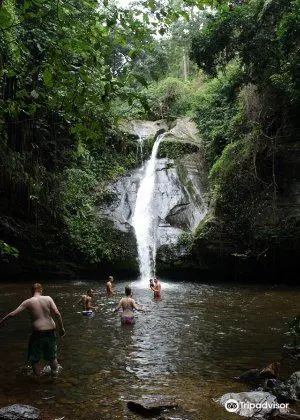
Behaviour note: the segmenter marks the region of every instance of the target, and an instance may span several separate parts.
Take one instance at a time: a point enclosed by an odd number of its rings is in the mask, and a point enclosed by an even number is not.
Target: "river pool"
[[[33,378],[26,366],[27,341],[29,330],[28,315],[24,312],[17,318],[9,320],[0,331],[1,358],[0,385],[1,389],[0,406],[18,403],[30,404],[39,408],[46,419],[62,418],[66,420],[133,419],[140,418],[126,410],[126,400],[149,396],[175,397],[183,411],[181,419],[222,420],[238,418],[235,414],[228,413],[213,400],[227,392],[249,390],[247,385],[235,382],[232,378],[251,368],[262,367],[273,361],[280,361],[282,357],[282,346],[290,340],[285,334],[287,320],[299,312],[300,290],[284,286],[264,285],[174,282],[162,278],[162,301],[154,301],[151,291],[134,281],[130,282],[136,302],[147,307],[148,311],[135,313],[136,321],[133,326],[121,326],[118,314],[114,314],[113,310],[122,296],[126,282],[116,280],[115,285],[116,295],[111,298],[106,298],[104,281],[56,281],[44,283],[44,291],[53,297],[63,316],[67,333],[65,337],[58,339],[60,364],[64,367],[57,379],[45,374],[39,381]],[[1,283],[0,288],[0,299],[1,315],[5,315],[30,294],[30,285],[25,283],[11,284]],[[99,292],[93,301],[100,306],[98,313],[92,319],[85,319],[72,304],[89,288],[93,288]],[[286,357],[282,362],[281,374],[284,378],[300,367]]]

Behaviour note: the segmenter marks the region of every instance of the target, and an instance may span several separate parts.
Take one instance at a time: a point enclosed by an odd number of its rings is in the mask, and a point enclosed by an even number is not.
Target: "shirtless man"
[[[41,376],[41,368],[40,363],[41,358],[50,363],[52,373],[56,373],[58,369],[56,336],[55,335],[56,324],[51,316],[55,316],[58,324],[58,328],[60,336],[64,337],[65,331],[61,315],[56,306],[53,300],[50,296],[42,296],[42,287],[40,283],[36,283],[31,286],[32,293],[32,297],[22,302],[16,309],[5,316],[0,322],[0,328],[7,319],[15,317],[22,311],[26,309],[29,313],[31,320],[32,333],[29,339],[28,348],[28,360],[32,367],[34,372],[37,376]]]
[[[109,296],[109,297],[114,295],[115,293],[113,289],[113,284],[112,284],[114,280],[113,276],[109,276],[107,282],[106,281],[106,286],[107,296]]]
[[[157,299],[161,299],[161,285],[157,278],[155,277],[153,282],[153,286],[150,286],[151,289],[154,293],[154,298]]]
[[[134,317],[133,310],[135,309],[139,311],[144,311],[144,308],[136,304],[133,298],[132,297],[132,292],[130,287],[126,285],[125,290],[125,297],[121,299],[118,305],[114,310],[115,313],[121,309],[122,309],[121,318],[121,322],[124,324],[133,324],[134,322]]]
[[[99,309],[98,308],[98,306],[93,306],[92,302],[92,298],[94,295],[94,291],[91,289],[89,289],[86,294],[87,295],[82,295],[78,301],[76,303],[77,305],[82,304],[83,308],[82,314],[85,316],[89,316],[93,315],[93,310]]]

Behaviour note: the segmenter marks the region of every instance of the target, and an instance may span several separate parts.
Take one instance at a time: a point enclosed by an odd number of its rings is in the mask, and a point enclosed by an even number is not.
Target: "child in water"
[[[122,309],[121,316],[121,323],[124,324],[133,324],[134,322],[134,317],[133,310],[135,309],[139,311],[144,311],[144,308],[136,304],[133,298],[132,297],[132,292],[130,287],[126,285],[125,290],[125,297],[123,297],[120,301],[118,305],[114,310],[115,313],[121,309]]]

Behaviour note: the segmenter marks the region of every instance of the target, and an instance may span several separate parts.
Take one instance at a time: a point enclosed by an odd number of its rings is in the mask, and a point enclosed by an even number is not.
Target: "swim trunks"
[[[124,324],[125,324],[129,325],[134,323],[134,316],[132,312],[131,311],[127,311],[127,312],[121,314],[121,323]]]
[[[94,312],[91,310],[84,310],[83,312],[82,310],[82,315],[87,317],[91,317],[94,316]]]
[[[57,357],[57,348],[55,332],[52,328],[52,330],[38,331],[33,331],[29,339],[28,348],[28,361],[32,364],[38,363],[42,358],[46,361],[50,362],[54,361]]]

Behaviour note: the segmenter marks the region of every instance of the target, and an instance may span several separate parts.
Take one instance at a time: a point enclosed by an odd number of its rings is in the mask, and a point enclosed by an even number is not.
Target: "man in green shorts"
[[[65,331],[61,315],[56,306],[53,300],[50,296],[42,296],[42,286],[38,283],[32,284],[32,297],[22,302],[21,305],[4,317],[0,322],[0,328],[7,319],[14,317],[24,310],[28,310],[31,319],[32,333],[29,339],[28,348],[28,360],[32,367],[34,372],[37,376],[41,376],[41,370],[40,361],[42,358],[46,361],[50,363],[52,373],[56,373],[58,369],[57,352],[56,338],[55,333],[56,325],[52,317],[55,316],[59,327],[59,334],[64,337]]]

